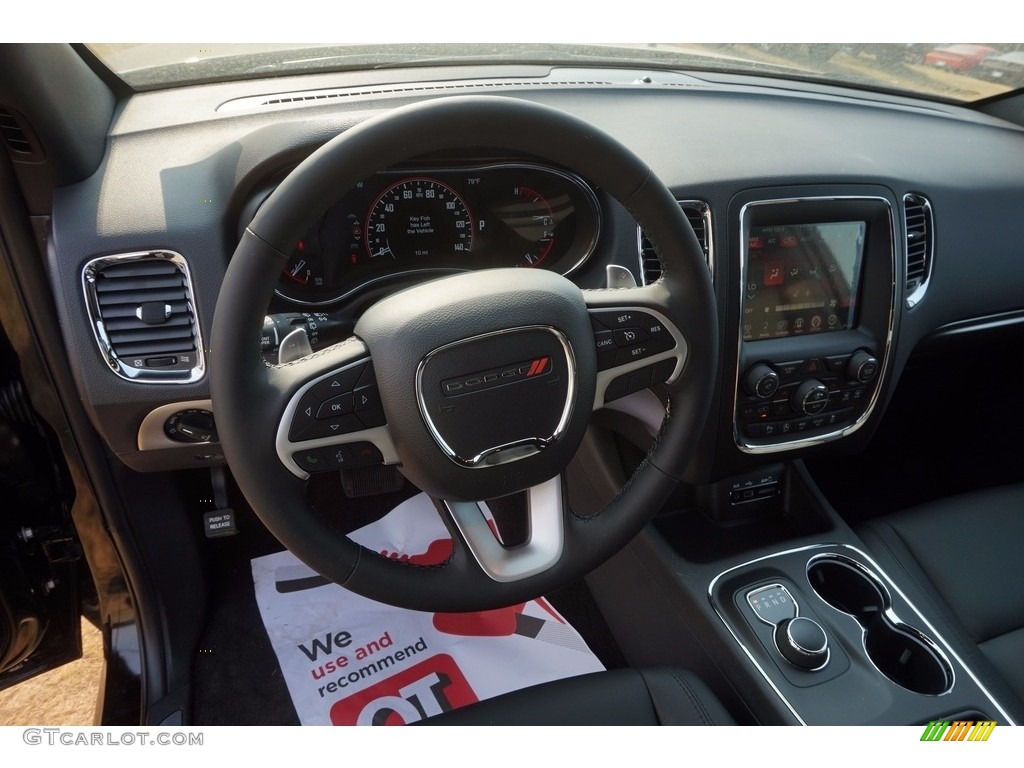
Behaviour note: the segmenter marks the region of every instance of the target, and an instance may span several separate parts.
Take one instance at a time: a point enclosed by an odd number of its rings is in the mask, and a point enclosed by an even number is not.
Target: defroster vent
[[[709,268],[713,272],[713,255],[711,218],[710,207],[702,201],[679,201],[680,206],[691,225],[704,252]],[[638,240],[639,262],[642,284],[647,285],[656,281],[662,276],[662,266],[661,261],[645,232],[638,228]]]
[[[906,232],[906,294],[908,307],[913,308],[923,297],[929,284],[934,254],[933,232],[934,226],[932,211],[929,201],[922,196],[914,194],[906,194],[903,198]]]
[[[84,292],[97,342],[104,358],[114,372],[125,379],[146,383],[191,383],[202,378],[205,368],[202,340],[196,313],[191,280],[185,259],[174,252],[156,251],[102,257],[90,261],[83,270]]]

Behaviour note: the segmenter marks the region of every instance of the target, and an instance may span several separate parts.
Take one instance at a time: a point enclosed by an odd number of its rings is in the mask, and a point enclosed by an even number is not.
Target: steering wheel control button
[[[676,343],[671,333],[659,320],[647,313],[633,310],[595,310],[590,313],[596,329],[598,325],[609,330],[595,332],[595,341],[598,353],[598,370],[606,370],[613,367],[624,365],[674,348]]]
[[[785,619],[776,625],[774,636],[775,643],[781,655],[794,666],[807,671],[816,671],[822,669],[829,660],[828,638],[823,628],[813,619],[798,616],[791,619]]]
[[[649,334],[641,327],[635,328],[623,329],[612,331],[615,345],[620,348],[625,347],[632,347],[649,339]]]
[[[316,414],[316,419],[328,419],[333,418],[353,412],[354,408],[353,401],[353,396],[350,392],[330,399],[321,404]]]
[[[591,310],[591,318],[596,320],[605,328],[612,331],[623,329],[633,329],[641,327],[646,320],[652,319],[646,314],[631,310]]]
[[[370,394],[370,390],[376,391],[372,365],[363,362],[327,376],[302,395],[296,406],[289,429],[289,440],[295,442],[314,439],[361,430],[367,427],[366,421],[373,421],[375,427],[385,423],[378,396]],[[362,408],[365,412],[365,420],[353,414],[358,410],[354,391],[358,389],[362,393],[359,402],[365,397],[367,402],[374,402],[375,406]]]
[[[614,361],[617,350],[616,341],[612,331],[604,330],[596,331],[594,335],[597,354],[597,366],[598,370],[605,370],[614,366]]]
[[[309,449],[294,453],[292,457],[296,464],[305,471],[312,473],[324,471],[330,468],[327,461],[319,449]]]
[[[354,461],[357,466],[363,466],[383,463],[383,457],[379,449],[371,443],[364,441],[350,444],[347,447],[351,453]]]

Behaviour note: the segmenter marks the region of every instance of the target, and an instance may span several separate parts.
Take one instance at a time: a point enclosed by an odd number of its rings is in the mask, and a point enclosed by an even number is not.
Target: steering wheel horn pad
[[[427,101],[385,112],[345,131],[311,154],[268,197],[246,230],[227,268],[214,318],[210,359],[211,393],[224,452],[241,491],[272,534],[317,572],[366,597],[417,610],[465,611],[493,608],[528,600],[579,578],[621,549],[665,502],[688,463],[712,402],[717,360],[718,334],[713,290],[703,252],[673,196],[638,157],[611,137],[577,117],[533,102],[494,96],[458,96]],[[583,292],[563,277],[541,270],[495,270],[452,276],[402,291],[371,306],[357,322],[354,338],[282,366],[265,365],[258,341],[266,308],[292,245],[344,192],[379,170],[432,152],[498,148],[569,168],[623,205],[644,229],[663,261],[663,279],[645,287]],[[386,422],[358,439],[387,441],[381,452],[418,486],[432,495],[456,546],[448,563],[427,568],[383,557],[360,547],[345,536],[336,516],[309,508],[302,474],[287,466],[280,447],[304,448],[289,439],[286,419],[311,383],[368,358],[372,361]],[[570,462],[611,377],[640,373],[642,365],[674,359],[667,385],[670,402],[660,433],[645,460],[605,509],[583,518],[572,513],[559,472]],[[599,372],[590,310],[647,310],[670,330],[676,349]],[[488,539],[476,502],[527,489],[530,532],[524,544],[508,548]],[[443,424],[444,387],[482,386],[478,393],[451,397],[466,412]],[[514,415],[489,432],[485,422],[506,404]],[[504,372],[524,380],[495,385]],[[531,412],[528,400],[544,401]]]
[[[594,397],[596,361],[592,327],[581,291],[560,275],[539,270],[511,269],[467,273],[420,285],[385,298],[366,311],[355,327],[355,335],[365,341],[374,362],[378,386],[404,476],[435,498],[466,501],[494,498],[535,486],[557,475],[572,459],[586,430]]]

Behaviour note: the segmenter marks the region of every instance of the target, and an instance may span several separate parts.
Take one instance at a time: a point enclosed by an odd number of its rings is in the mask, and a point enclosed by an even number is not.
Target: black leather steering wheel
[[[702,250],[673,196],[642,161],[616,140],[578,118],[536,103],[501,97],[456,97],[425,102],[384,113],[342,133],[312,154],[279,185],[247,228],[225,275],[214,319],[210,365],[212,397],[224,453],[242,491],[269,530],[289,549],[323,576],[367,597],[413,609],[455,611],[494,608],[533,598],[583,576],[627,543],[663,504],[689,460],[711,404],[718,340],[713,290]],[[382,168],[431,152],[476,148],[522,153],[568,168],[618,200],[644,228],[663,261],[663,278],[650,286],[584,292],[556,273],[529,269],[489,270],[443,278],[386,297],[363,314],[351,339],[284,365],[266,366],[258,341],[267,303],[294,244],[343,192]],[[456,546],[444,565],[423,567],[385,558],[344,537],[336,521],[306,505],[304,460],[354,444],[376,446],[382,457],[435,499]],[[605,509],[585,518],[567,506],[560,474],[577,451],[593,410],[615,395],[666,381],[671,399],[662,428],[645,460]],[[504,548],[491,534],[475,500],[495,498],[526,490],[530,535],[521,546]],[[357,403],[370,403],[361,423],[346,416],[324,422],[324,405],[354,391]]]

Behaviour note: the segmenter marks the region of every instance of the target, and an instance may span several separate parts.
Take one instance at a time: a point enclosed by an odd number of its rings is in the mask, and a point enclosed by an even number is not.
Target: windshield
[[[887,43],[841,44],[797,43],[731,44],[709,43],[675,44],[384,44],[376,45],[276,44],[237,43],[227,44],[114,44],[92,43],[87,47],[133,88],[143,90],[187,84],[320,71],[366,70],[399,67],[508,63],[581,66],[586,65],[664,69],[691,72],[772,75],[858,87],[957,102],[973,102],[1024,87],[1024,44],[1014,43]]]

